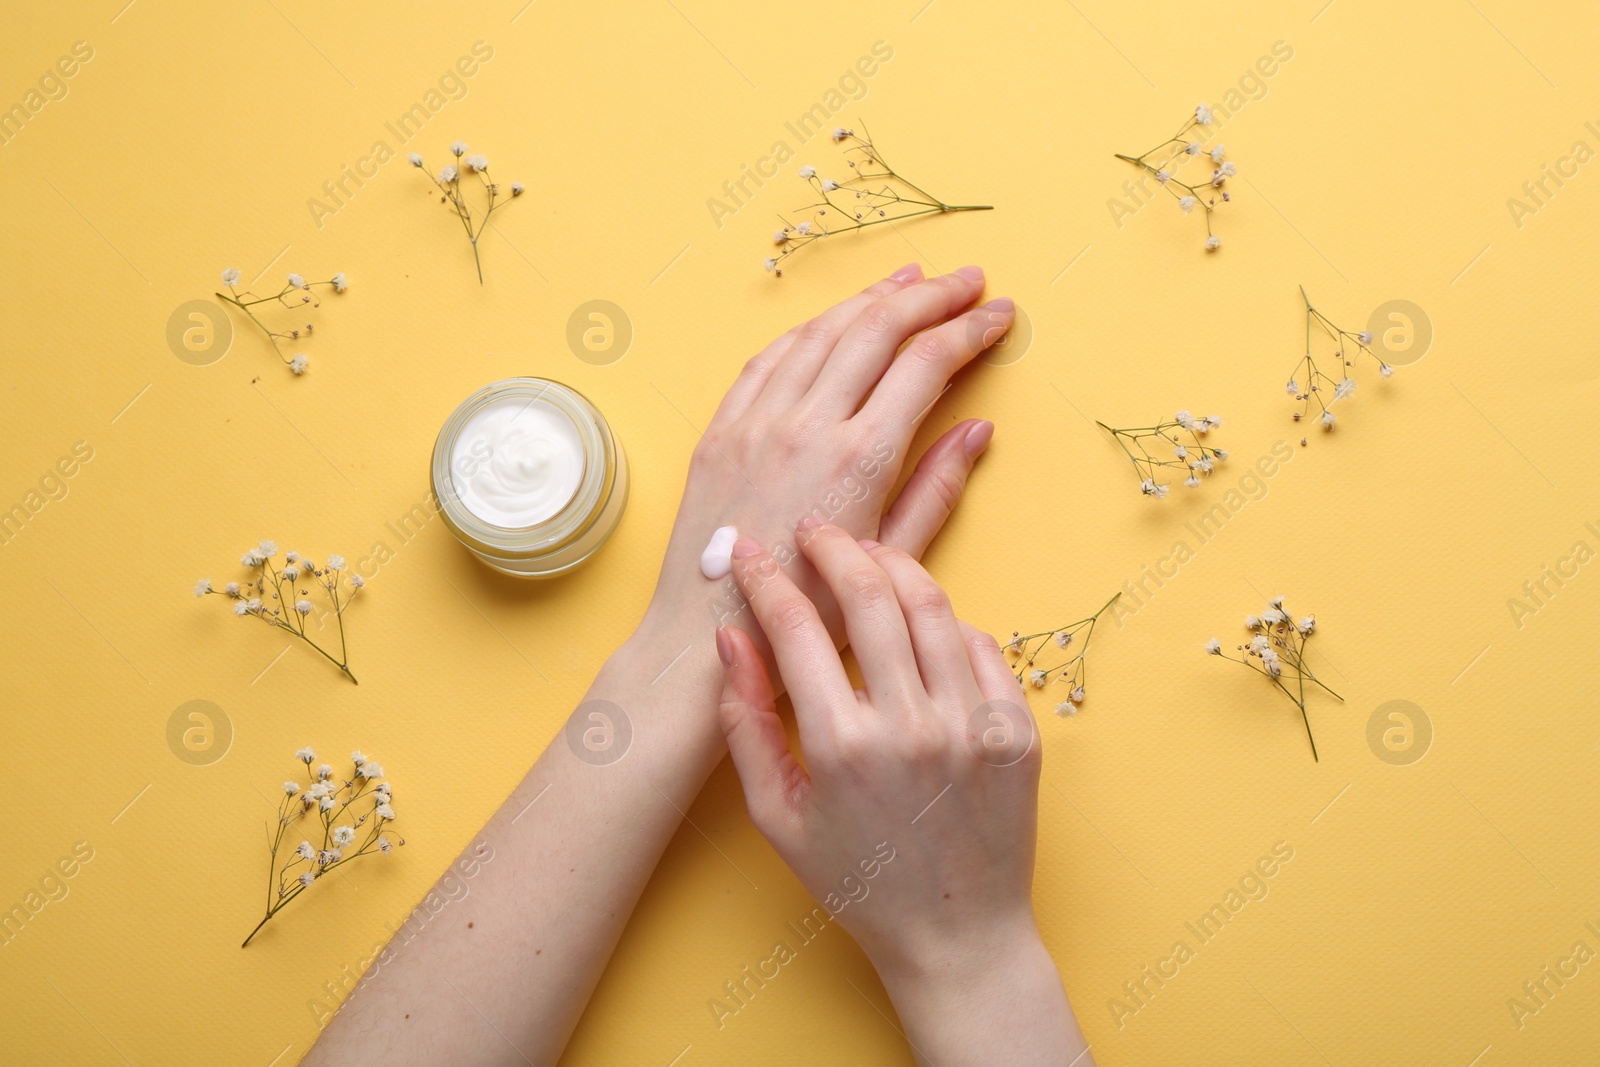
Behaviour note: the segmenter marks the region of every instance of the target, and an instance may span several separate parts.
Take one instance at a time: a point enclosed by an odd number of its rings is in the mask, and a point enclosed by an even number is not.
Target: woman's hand
[[[887,514],[884,505],[902,470],[915,432],[956,371],[1005,334],[1015,317],[1011,300],[1001,299],[968,311],[983,291],[983,271],[972,266],[927,281],[914,263],[784,334],[747,363],[717,410],[693,455],[686,487],[645,626],[672,633],[740,620],[744,606],[731,581],[710,583],[700,574],[699,557],[715,529],[731,525],[775,553],[814,602],[835,638],[841,633],[838,609],[814,571],[793,553],[794,528],[802,516],[812,513],[860,537],[877,538],[918,558],[958,501],[974,461],[989,443],[994,424],[972,419],[951,428],[926,452]]]
[[[797,762],[774,706],[774,688],[760,650],[740,628],[718,630],[718,652],[728,670],[719,713],[753,821],[808,889],[859,942],[880,974],[921,1060],[940,1063],[1090,1063],[1083,1043],[1053,964],[1039,939],[1031,902],[1040,753],[1035,725],[1015,677],[994,639],[955,619],[945,592],[909,554],[808,517],[799,526],[798,546],[838,605],[865,687],[854,691],[818,609],[760,544],[743,537],[734,545],[734,574],[770,644],[794,705],[806,766]]]

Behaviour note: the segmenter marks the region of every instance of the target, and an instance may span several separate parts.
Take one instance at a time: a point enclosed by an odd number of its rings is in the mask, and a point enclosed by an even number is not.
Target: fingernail
[[[985,420],[979,420],[970,427],[963,438],[963,451],[969,461],[974,460],[985,450],[992,438],[995,427],[993,422]]]
[[[979,267],[974,265],[959,267],[954,273],[970,281],[980,282],[984,280],[984,271]]]
[[[812,515],[808,514],[801,519],[797,525],[797,530],[811,530],[819,527],[823,525],[823,521]]]
[[[760,544],[753,539],[742,535],[734,543],[731,550],[731,556],[735,559],[744,559],[758,554],[762,551]]]
[[[923,274],[920,264],[913,262],[899,269],[890,276],[891,279],[900,282],[914,282],[922,280]]]
[[[985,306],[988,309],[1003,312],[1011,312],[1015,306],[1013,299],[1006,297],[1000,297],[987,302]]]
[[[734,653],[731,639],[725,627],[719,627],[715,632],[715,641],[719,658],[725,668],[731,668],[733,664]]]

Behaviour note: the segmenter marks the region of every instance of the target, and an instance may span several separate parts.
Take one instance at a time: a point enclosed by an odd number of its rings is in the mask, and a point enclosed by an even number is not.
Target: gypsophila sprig
[[[494,211],[523,193],[525,188],[520,181],[512,182],[507,193],[490,177],[488,157],[480,153],[470,153],[465,143],[456,140],[449,148],[454,161],[442,167],[436,174],[428,169],[421,154],[412,152],[407,161],[427,175],[439,194],[440,203],[448,205],[461,223],[472,247],[478,278],[482,286],[483,280],[479,242]],[[473,205],[475,201],[481,204],[481,214],[476,213]]]
[[[354,683],[359,684],[348,666],[348,648],[343,615],[366,583],[362,575],[348,573],[344,557],[330,554],[320,569],[313,560],[294,551],[287,552],[282,566],[273,563],[279,549],[275,541],[264,540],[244,553],[240,563],[253,574],[246,582],[229,582],[220,590],[213,587],[209,579],[201,579],[194,588],[195,596],[222,595],[230,601],[234,616],[255,618],[300,639],[340,669]],[[338,657],[333,654],[331,640],[326,647],[311,633],[313,621],[319,634],[326,626],[329,613],[337,623]],[[319,603],[309,599],[314,586],[318,591]]]
[[[1245,626],[1250,635],[1248,642],[1236,646],[1237,656],[1227,655],[1221,641],[1213,637],[1204,646],[1208,654],[1242,664],[1270,681],[1301,710],[1315,762],[1319,760],[1307,713],[1307,684],[1322,689],[1342,702],[1343,698],[1317,678],[1306,657],[1307,646],[1317,627],[1315,615],[1293,616],[1285,604],[1284,597],[1272,598],[1263,612],[1246,616]]]
[[[1202,478],[1213,472],[1217,463],[1225,461],[1229,454],[1226,450],[1214,447],[1206,439],[1210,432],[1222,424],[1221,418],[1213,416],[1195,416],[1187,410],[1180,410],[1169,420],[1152,426],[1118,429],[1097,421],[1096,425],[1108,432],[1128,456],[1136,472],[1142,493],[1159,499],[1165,497],[1169,490],[1168,484],[1157,480],[1167,471],[1181,471],[1186,475],[1182,483],[1189,488],[1198,487]]]
[[[406,842],[393,829],[394,815],[392,789],[380,764],[358,750],[351,755],[349,778],[339,778],[329,763],[315,765],[315,752],[308,747],[296,751],[294,759],[303,765],[305,782],[285,779],[279,794],[277,820],[267,828],[271,852],[265,916],[240,946],[244,948],[271,918],[330,872],[363,856],[389,853]]]
[[[1095,626],[1100,618],[1121,597],[1119,592],[1092,615],[1050,630],[1024,635],[1014,630],[1005,651],[1013,657],[1012,664],[1018,681],[1036,688],[1043,688],[1054,679],[1067,687],[1067,697],[1056,705],[1056,714],[1064,716],[1073,716],[1086,697],[1086,656]],[[1053,647],[1071,653],[1062,662],[1046,667],[1038,665],[1039,654]]]
[[[780,278],[783,272],[782,263],[800,249],[823,238],[929,214],[992,210],[990,205],[952,205],[939,200],[898,173],[884,159],[863,126],[861,136],[851,129],[835,128],[831,139],[844,147],[844,170],[836,177],[821,176],[814,165],[800,166],[799,175],[821,199],[794,212],[798,222],[780,216],[781,226],[774,234],[777,254],[764,260],[765,268]]]
[[[1116,153],[1114,157],[1135,165],[1150,174],[1176,201],[1185,214],[1191,213],[1197,206],[1202,208],[1206,229],[1205,250],[1216,251],[1220,246],[1220,239],[1213,233],[1211,217],[1218,203],[1231,201],[1231,196],[1223,187],[1227,179],[1237,173],[1236,164],[1225,160],[1225,146],[1219,143],[1207,149],[1199,138],[1200,128],[1212,124],[1213,116],[1207,104],[1201,103],[1190,118],[1173,137],[1138,156]],[[1209,175],[1195,175],[1192,183],[1179,179],[1180,171],[1191,162],[1198,163]]]
[[[1285,389],[1300,405],[1291,417],[1298,422],[1314,418],[1325,431],[1332,431],[1338,419],[1332,409],[1334,403],[1349,398],[1356,390],[1355,372],[1361,355],[1366,354],[1378,365],[1380,377],[1389,378],[1394,369],[1371,350],[1372,335],[1366,331],[1354,332],[1341,329],[1314,307],[1302,286],[1299,290],[1306,308],[1305,354],[1297,363]],[[1330,342],[1334,350],[1319,363],[1313,347],[1316,341]],[[1336,369],[1337,377],[1329,370],[1331,362]],[[1301,446],[1307,445],[1307,439],[1302,437]],[[1313,401],[1319,406],[1312,410]]]
[[[314,324],[308,322],[302,327],[290,326],[280,329],[268,324],[260,315],[279,310],[307,314],[322,307],[314,289],[320,286],[331,288],[337,294],[343,294],[348,288],[347,276],[341,271],[325,281],[309,282],[299,273],[290,273],[283,287],[275,294],[260,296],[247,289],[239,290],[241,275],[237,268],[230,267],[221,272],[221,277],[228,289],[228,293],[216,292],[218,299],[239,309],[264,333],[280,359],[296,375],[303,375],[308,368],[309,360],[303,353],[285,354],[285,347],[296,347],[313,334]]]

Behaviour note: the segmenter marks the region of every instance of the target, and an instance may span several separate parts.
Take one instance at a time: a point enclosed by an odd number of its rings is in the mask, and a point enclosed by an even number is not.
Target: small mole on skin
[[[409,1019],[409,1013],[406,1013],[404,1017],[407,1019]]]
[[[474,923],[470,921],[467,924],[467,928],[471,929],[472,928],[474,927]]]
[[[944,899],[950,899],[951,894],[947,892],[943,895]]]
[[[540,950],[536,950],[536,956],[541,955],[542,953],[542,949],[538,949]]]

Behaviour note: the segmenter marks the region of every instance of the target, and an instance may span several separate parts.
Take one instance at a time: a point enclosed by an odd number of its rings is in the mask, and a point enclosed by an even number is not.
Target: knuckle
[[[907,594],[907,604],[909,611],[920,618],[935,619],[949,618],[953,615],[951,600],[946,591],[934,581],[927,580],[920,583]]]
[[[943,365],[952,357],[953,347],[948,339],[940,332],[925,332],[917,337],[908,350],[908,354],[919,361],[932,365]]]
[[[796,595],[780,595],[769,606],[766,613],[767,623],[776,634],[792,636],[801,634],[808,630],[814,620],[814,609],[803,597]]]
[[[891,589],[886,574],[878,567],[865,565],[850,568],[842,576],[843,584],[857,603],[864,605],[871,605],[883,602],[891,595]]]
[[[899,314],[892,305],[884,301],[879,301],[869,306],[858,319],[861,331],[870,336],[881,336],[895,333],[899,330],[901,319]]]
[[[986,631],[967,625],[965,629],[964,638],[969,649],[981,656],[999,653],[999,644],[995,637]]]
[[[927,489],[947,511],[953,511],[958,504],[964,491],[965,477],[957,472],[942,466],[932,468],[928,473]]]
[[[809,346],[820,346],[831,341],[833,333],[833,328],[826,318],[820,316],[809,320],[799,327],[796,337],[796,345]]]

